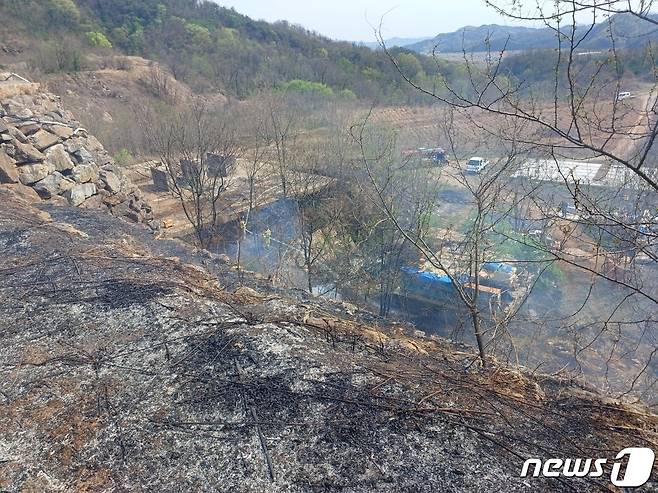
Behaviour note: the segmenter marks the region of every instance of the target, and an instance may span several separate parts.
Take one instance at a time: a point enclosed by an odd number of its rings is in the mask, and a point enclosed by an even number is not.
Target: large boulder
[[[19,166],[17,170],[20,182],[25,185],[31,185],[47,177],[47,176],[55,171],[51,165],[44,163],[38,163],[34,164]]]
[[[34,122],[27,122],[22,124],[18,124],[14,125],[26,136],[29,136],[33,134],[34,134],[40,130],[40,125]]]
[[[99,180],[99,171],[97,166],[93,163],[89,163],[87,164],[80,164],[74,167],[71,176],[77,183],[81,183],[96,182]]]
[[[30,136],[30,140],[36,148],[42,151],[58,143],[60,139],[58,136],[51,133],[40,128],[37,132]]]
[[[11,155],[15,159],[18,164],[37,163],[41,162],[45,160],[45,155],[31,145],[22,143],[18,140],[14,140],[11,145],[7,146],[6,149],[7,153]]]
[[[0,183],[7,184],[13,184],[18,183],[19,179],[18,172],[16,168],[15,161],[7,155],[4,151],[0,149]]]
[[[76,207],[83,203],[86,199],[96,194],[97,190],[96,185],[92,183],[85,183],[76,185],[65,193],[65,196],[68,200],[70,204]]]
[[[56,171],[42,180],[34,184],[33,186],[41,198],[48,199],[54,196],[59,195],[73,188],[77,184],[73,181],[65,177],[59,172]]]
[[[74,168],[74,164],[69,155],[62,144],[57,144],[48,149],[45,153],[46,158],[46,162],[52,164],[57,171],[63,171],[70,170]]]
[[[66,149],[73,157],[78,163],[85,163],[93,161],[94,157],[85,146],[86,140],[80,137],[75,137],[68,140],[64,143]]]
[[[32,187],[23,185],[19,183],[20,184],[4,184],[0,185],[0,190],[7,190],[30,203],[36,203],[41,202],[41,199],[37,193]]]
[[[100,175],[100,179],[106,190],[112,193],[118,193],[121,189],[121,181],[117,175],[111,171],[101,170]]]
[[[88,135],[85,140],[84,147],[93,153],[106,152],[103,146],[100,142],[96,137],[92,135]]]
[[[10,125],[9,129],[9,133],[13,139],[14,139],[22,143],[27,143],[28,141],[27,137],[18,129]]]
[[[70,127],[61,125],[49,125],[44,127],[50,132],[56,135],[61,139],[65,140],[71,138],[73,134],[74,130]]]

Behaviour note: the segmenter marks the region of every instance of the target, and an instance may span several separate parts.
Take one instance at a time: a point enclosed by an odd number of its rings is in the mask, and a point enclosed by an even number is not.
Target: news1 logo
[[[650,478],[655,458],[653,450],[648,448],[634,447],[624,449],[618,453],[612,465],[612,470],[610,479],[613,485],[628,488],[639,487],[645,484]],[[521,473],[521,477],[527,477],[532,468],[532,477],[587,477],[594,478],[603,476],[604,472],[603,466],[607,463],[608,459],[579,459],[569,459],[552,458],[545,461],[538,459],[529,459],[524,462]],[[626,467],[621,470],[626,458]]]

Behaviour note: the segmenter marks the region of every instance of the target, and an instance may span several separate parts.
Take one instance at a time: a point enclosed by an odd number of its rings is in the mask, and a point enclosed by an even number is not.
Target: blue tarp
[[[451,285],[452,283],[451,279],[446,275],[442,275],[413,268],[409,267],[402,267],[401,270],[406,273],[416,277],[420,280],[431,283],[440,283],[444,285]]]
[[[451,286],[453,285],[452,281],[448,275],[425,271],[411,267],[402,267],[401,271],[414,277],[419,281],[442,286]],[[461,283],[465,284],[469,283],[469,277],[465,275],[458,275],[454,277]]]

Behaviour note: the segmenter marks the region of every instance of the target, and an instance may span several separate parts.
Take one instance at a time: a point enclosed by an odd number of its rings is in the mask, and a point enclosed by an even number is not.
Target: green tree
[[[80,19],[80,12],[73,0],[50,0],[49,14],[52,21],[68,25],[74,25],[78,23]]]
[[[101,48],[105,48],[112,49],[112,44],[104,34],[100,32],[87,32],[86,35],[89,42],[92,46]]]
[[[334,93],[330,87],[322,83],[296,79],[285,83],[282,87],[284,91],[296,92],[297,93],[321,96],[327,98],[333,97]]]
[[[211,37],[210,32],[207,28],[201,25],[195,23],[191,23],[187,22],[185,26],[186,31],[190,39],[190,42],[197,48],[209,45],[211,41]]]
[[[422,71],[422,66],[420,62],[417,57],[410,53],[401,53],[397,58],[397,62],[400,69],[403,73],[409,77],[414,78]]]

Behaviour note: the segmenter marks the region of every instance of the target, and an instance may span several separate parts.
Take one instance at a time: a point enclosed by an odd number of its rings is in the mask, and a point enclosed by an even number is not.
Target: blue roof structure
[[[417,278],[418,280],[432,284],[444,286],[452,286],[453,282],[449,276],[445,274],[439,274],[432,272],[426,271],[411,267],[402,267],[401,270],[402,271]],[[469,282],[469,276],[462,274],[454,276],[458,282],[465,284]]]
[[[437,274],[435,273],[409,267],[402,267],[401,270],[406,273],[413,275],[421,280],[432,283],[440,283],[446,285],[451,285],[452,281],[449,276]]]

